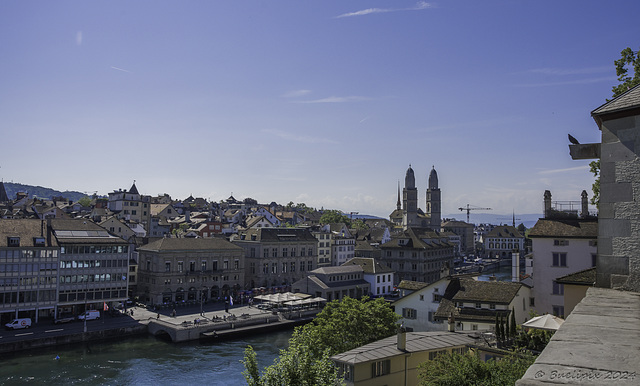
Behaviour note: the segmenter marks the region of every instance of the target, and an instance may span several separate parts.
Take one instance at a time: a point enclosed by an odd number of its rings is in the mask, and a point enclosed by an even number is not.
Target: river
[[[251,336],[242,340],[218,342],[210,344],[199,344],[195,343],[177,344],[170,343],[151,337],[130,338],[121,342],[104,342],[55,348],[39,349],[35,352],[14,354],[0,358],[0,385],[52,385],[198,385],[242,385],[246,383],[242,374],[244,367],[241,362],[246,346],[251,345],[256,352],[260,368],[270,365],[278,355],[280,349],[287,347],[292,330]]]

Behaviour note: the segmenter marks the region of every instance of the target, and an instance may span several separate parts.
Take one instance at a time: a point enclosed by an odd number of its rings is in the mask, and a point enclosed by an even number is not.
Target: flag
[[[108,311],[109,308],[107,304],[105,303],[107,302],[103,302],[103,311]]]
[[[230,305],[233,306],[233,298],[234,297],[230,296]]]

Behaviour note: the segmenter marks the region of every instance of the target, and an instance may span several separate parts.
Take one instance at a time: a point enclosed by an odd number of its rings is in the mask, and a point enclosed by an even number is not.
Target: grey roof
[[[596,219],[583,220],[573,219],[539,219],[529,233],[528,237],[533,238],[538,237],[542,238],[547,237],[580,238],[595,239],[598,235],[598,223]]]
[[[390,273],[394,271],[385,264],[375,260],[374,258],[357,257],[351,259],[343,264],[341,266],[352,265],[357,265],[361,267],[364,273],[371,274],[375,274]]]
[[[560,277],[555,280],[557,283],[566,284],[580,285],[591,286],[595,285],[596,279],[596,268],[592,267],[587,269],[576,272]]]
[[[524,236],[520,234],[520,233],[514,226],[506,225],[500,225],[502,226],[497,226],[486,234],[485,237],[493,237],[506,238],[510,237],[515,238],[523,238]]]
[[[6,192],[3,181],[0,181],[0,202],[6,202],[10,201]]]
[[[86,244],[90,243],[111,244],[118,244],[127,243],[124,239],[110,234],[107,230],[92,221],[84,219],[51,219],[51,227],[59,243]]]
[[[609,101],[592,111],[591,116],[598,116],[611,113],[618,112],[638,107],[640,107],[640,85],[638,85],[619,96],[610,101]]]
[[[340,266],[333,266],[321,267],[311,271],[311,273],[320,274],[324,274],[328,275],[333,274],[350,273],[359,272],[363,272],[362,266],[357,265],[344,265]]]
[[[429,284],[425,282],[413,281],[407,280],[403,280],[397,285],[397,289],[401,289],[412,290],[416,291],[428,286]]]
[[[208,250],[221,250],[244,251],[241,247],[233,244],[222,238],[162,238],[140,247],[139,250],[146,251],[176,251],[187,250],[191,251]]]
[[[444,331],[436,332],[406,332],[406,351],[402,351],[397,348],[397,336],[395,335],[357,348],[331,357],[332,361],[354,364],[376,361],[410,353],[425,352],[439,350],[446,348],[461,347],[475,343],[475,339],[470,337],[466,334]]]
[[[449,242],[447,237],[444,237],[428,228],[410,227],[399,235],[394,235],[390,241],[380,246],[383,248],[414,249],[428,249],[450,247],[451,245]],[[402,244],[398,241],[408,239],[408,243]],[[424,242],[425,239],[432,240],[429,242]]]
[[[0,247],[8,247],[8,237],[20,237],[20,247],[35,247],[34,237],[44,237],[47,241],[47,230],[46,223],[38,219],[0,219]],[[55,238],[51,237],[46,243],[45,245],[51,247],[56,247],[57,243]]]
[[[239,234],[241,235],[239,236],[246,235],[244,240],[237,238],[234,241],[242,242],[251,241],[251,235],[256,235],[256,241],[267,242],[298,242],[305,241],[317,243],[317,239],[313,235],[308,229],[296,228],[259,228],[257,229],[248,229]]]

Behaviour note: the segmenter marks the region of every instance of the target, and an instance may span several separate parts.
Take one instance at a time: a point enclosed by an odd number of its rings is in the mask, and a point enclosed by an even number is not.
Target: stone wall
[[[640,122],[640,114],[607,120],[604,116],[602,124],[601,167],[597,272],[596,286],[631,291],[640,292]]]

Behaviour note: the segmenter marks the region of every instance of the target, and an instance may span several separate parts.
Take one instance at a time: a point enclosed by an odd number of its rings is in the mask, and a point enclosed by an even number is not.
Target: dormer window
[[[20,238],[18,237],[8,237],[7,241],[7,245],[10,247],[19,247],[20,245]]]
[[[43,237],[35,237],[34,240],[34,246],[42,247],[45,246],[45,238]]]

